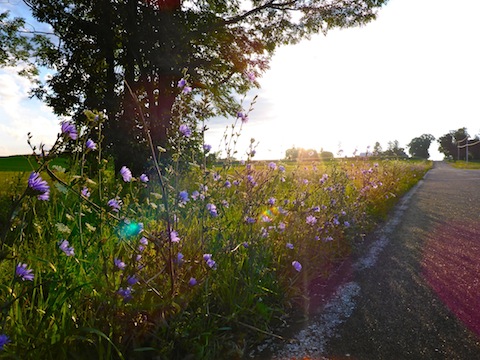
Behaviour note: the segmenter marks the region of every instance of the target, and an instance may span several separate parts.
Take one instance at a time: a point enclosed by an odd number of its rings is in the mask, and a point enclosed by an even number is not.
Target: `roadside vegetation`
[[[366,234],[385,218],[400,196],[415,184],[431,166],[430,161],[339,159],[305,163],[254,162],[254,140],[246,162],[234,165],[227,160],[220,166],[207,161],[211,148],[207,143],[196,149],[190,143],[195,130],[179,112],[170,151],[173,162],[163,164],[152,151],[155,168],[151,173],[134,173],[125,165],[117,173],[103,157],[101,139],[104,115],[87,111],[83,126],[64,121],[57,141],[50,151],[37,152],[35,170],[26,172],[2,172],[2,216],[1,220],[0,325],[1,356],[28,359],[48,358],[145,359],[183,359],[189,356],[197,359],[242,358],[250,346],[274,333],[276,327],[302,306],[309,280],[320,275],[327,276],[334,265],[349,255]],[[246,119],[239,114],[225,143],[234,144]],[[71,149],[67,162],[57,162],[66,148]],[[181,102],[189,95],[182,92]]]

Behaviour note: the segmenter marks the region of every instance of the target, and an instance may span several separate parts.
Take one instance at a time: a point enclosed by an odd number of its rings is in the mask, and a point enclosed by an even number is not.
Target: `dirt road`
[[[466,170],[457,170],[444,163],[437,163],[412,193],[406,197],[371,247],[353,265],[353,274],[348,281],[341,285],[329,303],[310,322],[291,344],[285,346],[274,355],[274,359],[463,359],[480,359],[480,171]]]

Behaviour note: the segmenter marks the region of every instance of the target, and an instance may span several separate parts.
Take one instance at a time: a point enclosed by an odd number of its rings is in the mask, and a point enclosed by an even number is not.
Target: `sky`
[[[317,35],[296,45],[278,48],[269,69],[258,81],[262,87],[249,93],[248,98],[259,96],[237,144],[238,157],[243,158],[252,137],[258,142],[256,159],[282,159],[287,149],[294,147],[330,151],[336,154],[342,149],[342,156],[351,156],[355,150],[364,152],[378,141],[385,151],[389,142],[397,140],[403,148],[414,138],[426,133],[437,137],[464,126],[472,137],[480,133],[480,53],[478,49],[480,0],[391,0],[379,12],[376,20],[362,27],[329,31],[327,35]],[[52,143],[56,137],[59,121],[42,102],[28,98],[29,82],[15,75],[16,69],[0,69],[0,156],[29,153],[26,133],[31,132],[35,143]],[[234,119],[217,118],[210,120],[206,140],[216,150],[224,149],[221,140],[227,126],[233,123]],[[0,0],[0,10],[7,7],[19,12],[19,2]],[[443,158],[435,141],[430,148],[431,158],[438,160]]]

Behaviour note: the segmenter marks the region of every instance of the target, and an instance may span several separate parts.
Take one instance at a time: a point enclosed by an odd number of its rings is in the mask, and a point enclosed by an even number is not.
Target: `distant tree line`
[[[471,139],[465,127],[455,130],[453,130],[442,136],[438,140],[439,146],[438,150],[445,155],[445,159],[456,160],[466,160],[467,158],[470,160],[480,160],[480,140],[477,134]]]

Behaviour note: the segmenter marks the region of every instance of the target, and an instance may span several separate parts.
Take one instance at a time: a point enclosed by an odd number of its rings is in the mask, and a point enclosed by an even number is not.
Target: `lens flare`
[[[119,237],[123,239],[128,239],[133,237],[137,235],[141,232],[143,231],[143,224],[141,223],[134,222],[127,219],[126,218],[119,226],[117,232]]]
[[[262,222],[272,222],[279,213],[279,211],[278,207],[271,207],[262,212],[259,216],[259,220]]]

